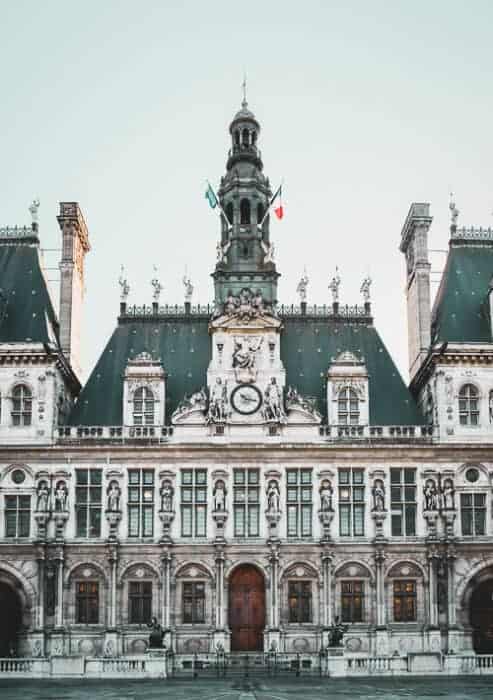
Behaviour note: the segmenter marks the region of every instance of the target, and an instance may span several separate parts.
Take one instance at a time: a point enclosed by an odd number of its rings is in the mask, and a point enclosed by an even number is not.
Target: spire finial
[[[127,279],[125,269],[123,265],[121,267],[120,276],[118,281],[120,288],[120,297],[122,303],[126,303],[130,290],[130,286]]]
[[[185,273],[183,277],[183,282],[185,294],[185,304],[191,304],[192,298],[194,287],[191,281],[191,279],[187,273],[187,269],[185,267]]]
[[[307,295],[307,289],[309,282],[309,278],[307,274],[307,270],[305,265],[303,272],[303,274],[300,279],[296,290],[299,295],[300,299],[300,303],[306,303]]]
[[[248,105],[246,94],[247,84],[247,80],[246,71],[244,74],[242,85],[243,96],[242,105],[242,109],[246,109]]]
[[[339,274],[338,268],[336,265],[335,275],[332,279],[329,285],[329,288],[332,294],[333,303],[338,303],[339,299],[339,288],[341,281]]]
[[[361,294],[362,293],[365,304],[370,302],[370,289],[372,282],[372,280],[369,274],[363,279],[360,289]]]
[[[450,191],[450,198],[449,207],[451,214],[451,228],[454,227],[454,230],[457,226],[457,220],[460,212],[459,211],[456,206],[456,204],[454,200],[454,193]]]
[[[29,211],[31,215],[33,224],[37,224],[38,222],[38,210],[40,205],[40,201],[39,198],[35,198],[29,207]]]

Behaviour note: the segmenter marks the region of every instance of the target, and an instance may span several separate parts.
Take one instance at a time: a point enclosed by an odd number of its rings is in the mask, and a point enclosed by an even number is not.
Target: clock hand
[[[257,400],[253,397],[249,397],[248,395],[242,394],[240,392],[240,397],[245,401],[250,402],[254,402]]]

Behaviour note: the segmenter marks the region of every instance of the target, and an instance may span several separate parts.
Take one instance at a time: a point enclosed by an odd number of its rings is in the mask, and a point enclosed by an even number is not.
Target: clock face
[[[249,415],[255,413],[260,408],[262,401],[262,394],[256,386],[248,384],[242,384],[234,388],[231,394],[231,403],[234,409],[239,413],[245,415]]]

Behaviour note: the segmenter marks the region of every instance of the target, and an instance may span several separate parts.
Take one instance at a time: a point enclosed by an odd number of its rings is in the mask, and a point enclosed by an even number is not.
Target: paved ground
[[[0,700],[196,700],[280,700],[397,700],[401,698],[412,698],[416,700],[432,700],[436,698],[447,698],[451,700],[464,700],[489,699],[493,697],[493,678],[466,678],[370,679],[347,680],[341,679],[327,680],[289,677],[285,679],[262,679],[250,681],[250,686],[246,686],[242,681],[186,680],[153,681],[145,680],[111,681],[48,681],[30,681],[18,679],[0,679]]]

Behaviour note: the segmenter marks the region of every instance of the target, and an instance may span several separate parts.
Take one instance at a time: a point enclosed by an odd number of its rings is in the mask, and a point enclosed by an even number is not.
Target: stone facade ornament
[[[453,481],[451,478],[446,478],[443,482],[441,490],[442,506],[442,510],[455,510],[455,491]]]
[[[121,508],[120,505],[121,491],[117,481],[111,481],[108,487],[107,492],[107,510],[111,512],[120,512]]]
[[[232,291],[229,292],[222,311],[225,315],[234,317],[238,320],[244,322],[248,322],[268,314],[272,314],[273,310],[271,305],[263,299],[262,293],[259,288],[255,292],[248,288],[243,288],[238,296],[234,296]],[[218,311],[220,316],[221,310]]]
[[[68,490],[65,482],[61,480],[57,482],[55,489],[54,498],[54,508],[55,512],[68,512]]]
[[[430,478],[426,480],[423,490],[425,502],[424,503],[424,510],[429,511],[434,511],[438,510],[438,493],[436,483],[434,479]]]
[[[31,215],[33,225],[38,223],[38,213],[40,205],[40,200],[36,198],[35,198],[29,207],[29,211]]]
[[[381,479],[375,479],[372,490],[373,506],[373,511],[381,512],[385,511],[385,490],[383,482]]]
[[[457,228],[457,223],[460,212],[457,207],[455,202],[453,193],[450,193],[450,197],[449,208],[451,215],[451,227]]]
[[[261,240],[261,246],[264,253],[264,257],[263,264],[275,263],[275,248],[274,243],[268,244]]]
[[[207,423],[222,423],[227,420],[229,413],[229,406],[227,388],[227,382],[222,380],[220,377],[216,377],[216,382],[212,387],[207,418]]]
[[[278,481],[272,479],[268,482],[267,489],[267,513],[274,515],[280,514],[280,492],[279,485]]]
[[[272,377],[270,382],[265,389],[263,401],[263,413],[265,421],[275,421],[279,422],[285,420],[285,413],[283,405],[283,401],[282,392],[275,377]]]
[[[363,281],[360,288],[360,292],[362,293],[365,304],[370,302],[370,289],[372,282],[370,276],[366,276]]]
[[[161,542],[171,542],[171,538],[170,534],[172,523],[175,517],[174,504],[174,489],[170,479],[165,479],[161,482],[160,495],[160,506],[159,517],[162,523],[162,533]]]
[[[185,395],[172,415],[172,423],[180,423],[192,418],[194,416],[203,420],[203,418],[207,409],[207,394],[204,387],[199,391],[194,393],[189,396]]]
[[[226,512],[226,487],[224,482],[222,479],[218,479],[214,484],[213,499],[213,507],[214,511],[222,512]]]
[[[159,303],[160,296],[163,289],[163,287],[157,277],[157,269],[154,265],[154,276],[151,280],[151,285],[153,289],[153,299],[154,303]]]
[[[297,389],[290,386],[287,390],[286,395],[286,407],[288,414],[292,411],[296,411],[304,415],[308,419],[318,423],[321,421],[321,416],[317,408],[317,399],[314,397],[306,397],[300,394]]]
[[[320,508],[318,512],[320,522],[323,529],[323,540],[326,541],[330,540],[331,536],[331,525],[334,517],[333,500],[333,489],[331,479],[323,479],[321,482],[319,491],[320,501]]]
[[[43,480],[39,482],[37,489],[36,508],[36,512],[41,513],[45,513],[49,512],[49,508],[50,490],[47,481]]]
[[[191,304],[194,288],[190,278],[185,274],[183,278],[184,292],[185,300],[185,304]]]
[[[235,337],[234,344],[235,342],[232,358],[232,366],[235,371],[235,377],[237,382],[246,383],[254,382],[257,377],[257,356],[261,348],[263,341],[263,337],[247,337]]]

